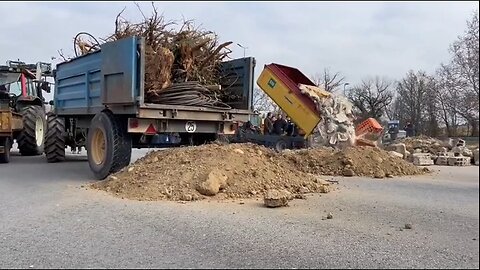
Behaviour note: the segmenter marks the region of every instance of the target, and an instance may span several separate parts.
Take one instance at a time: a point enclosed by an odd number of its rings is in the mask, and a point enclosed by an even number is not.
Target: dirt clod
[[[404,229],[412,229],[412,224],[408,223],[406,225],[405,223]]]

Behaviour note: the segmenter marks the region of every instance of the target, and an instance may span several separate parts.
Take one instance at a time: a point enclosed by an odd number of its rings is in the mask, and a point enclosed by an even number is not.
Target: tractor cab
[[[7,103],[14,111],[19,112],[23,109],[25,104],[31,105],[31,104],[43,106],[45,101],[42,91],[50,92],[50,84],[47,80],[47,77],[51,77],[53,76],[51,64],[39,62],[36,64],[25,64],[24,62],[16,61],[7,61],[7,65],[3,66],[0,66],[0,103],[2,107]]]

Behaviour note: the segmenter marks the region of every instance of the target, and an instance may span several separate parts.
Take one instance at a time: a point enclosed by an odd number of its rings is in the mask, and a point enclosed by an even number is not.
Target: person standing
[[[284,134],[286,130],[288,125],[287,121],[283,118],[282,114],[279,114],[276,121],[275,121],[273,125],[274,133],[277,135],[282,135]]]
[[[266,117],[264,121],[264,134],[267,135],[271,134],[273,131],[273,118],[272,120],[273,114],[270,112],[268,112]]]

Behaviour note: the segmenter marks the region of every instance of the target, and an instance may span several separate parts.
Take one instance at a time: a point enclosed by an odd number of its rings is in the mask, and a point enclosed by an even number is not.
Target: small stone
[[[266,193],[264,197],[264,204],[268,207],[274,208],[275,207],[279,207],[286,206],[288,205],[289,197],[291,197],[291,195],[288,191],[282,190],[271,189],[266,192]]]
[[[301,188],[300,186],[299,193],[301,194],[305,194],[310,192],[311,191],[307,188],[302,186]]]
[[[374,177],[375,178],[384,178],[385,176],[385,174],[383,170],[379,170],[375,172]]]
[[[295,197],[295,199],[300,199],[305,200],[308,198],[303,194],[297,194],[293,197]]]
[[[404,228],[407,229],[412,229],[412,224],[408,223],[406,224],[405,224]]]
[[[344,165],[349,166],[353,166],[353,161],[350,159],[345,159],[347,160],[343,160]]]
[[[157,158],[156,156],[153,160],[153,162],[158,162],[159,160],[158,156]]]
[[[387,173],[386,176],[388,178],[392,178],[395,177],[391,174]]]
[[[128,172],[132,172],[134,169],[134,167],[129,167],[128,170]]]
[[[353,170],[348,168],[345,168],[342,173],[344,175],[342,176],[351,177],[355,175],[355,174]]]
[[[327,215],[327,219],[333,219],[333,215],[330,211]]]
[[[109,178],[112,180],[118,180],[118,177],[111,175]]]
[[[257,193],[257,192],[253,190],[249,192],[251,193],[249,194],[256,195]]]
[[[240,149],[237,148],[232,151],[239,154],[244,154],[244,151]]]
[[[257,154],[260,155],[264,154],[263,153],[261,150],[257,150]]]
[[[183,201],[191,201],[193,200],[193,196],[190,194],[182,194],[181,198],[179,198]]]

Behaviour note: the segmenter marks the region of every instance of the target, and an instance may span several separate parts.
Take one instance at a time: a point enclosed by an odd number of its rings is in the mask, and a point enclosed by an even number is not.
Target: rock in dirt
[[[243,155],[244,153],[244,151],[240,149],[237,148],[237,149],[232,150],[236,153],[241,154]]]
[[[272,208],[278,207],[287,206],[291,195],[288,191],[282,190],[271,189],[269,190],[268,190],[264,197],[264,202],[265,206]]]
[[[301,194],[305,194],[310,192],[311,191],[307,188],[302,186],[301,188],[300,186],[299,193]]]
[[[327,219],[333,219],[333,215],[330,211],[327,215]]]
[[[382,179],[380,178],[385,178],[385,176],[386,176],[384,171],[383,170],[379,170],[375,172],[374,177],[374,178],[378,178]]]
[[[217,169],[213,169],[208,175],[206,180],[198,185],[197,187],[197,191],[201,194],[207,196],[211,196],[215,195],[222,189],[226,187],[226,182],[228,178],[228,177],[222,174],[222,172]]]
[[[408,223],[406,225],[405,223],[404,229],[412,229],[412,224]]]
[[[348,168],[345,168],[342,173],[343,176],[350,177],[354,176],[355,174],[353,170]]]

